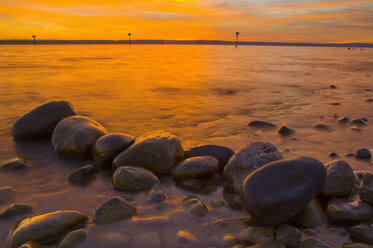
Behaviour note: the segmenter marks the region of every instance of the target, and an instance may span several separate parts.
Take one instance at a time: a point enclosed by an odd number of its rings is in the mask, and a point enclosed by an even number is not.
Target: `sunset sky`
[[[321,42],[373,42],[373,0],[331,0],[327,1],[309,0],[164,0],[0,0],[0,39],[30,39],[32,34],[36,34],[39,39],[127,39],[127,33],[131,31],[133,39],[205,39],[232,40],[236,31],[241,33],[240,39],[247,41]]]

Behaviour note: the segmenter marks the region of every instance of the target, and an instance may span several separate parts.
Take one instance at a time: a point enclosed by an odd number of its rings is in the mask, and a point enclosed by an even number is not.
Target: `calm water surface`
[[[344,48],[276,47],[244,46],[236,48],[230,46],[166,45],[135,45],[130,47],[123,45],[43,45],[37,46],[0,46],[0,161],[17,156],[31,159],[36,165],[27,171],[0,172],[0,187],[10,186],[15,187],[17,191],[13,198],[1,206],[16,202],[31,202],[36,204],[35,213],[65,209],[79,210],[90,216],[98,205],[111,196],[125,194],[113,189],[109,177],[101,173],[89,186],[77,187],[69,185],[66,179],[72,170],[90,162],[58,158],[49,142],[27,142],[16,145],[11,136],[10,129],[12,124],[19,116],[49,100],[64,99],[71,101],[78,113],[89,116],[113,132],[124,132],[138,137],[149,131],[164,130],[177,135],[182,141],[184,148],[205,144],[225,145],[236,151],[251,141],[269,141],[276,145],[286,158],[306,155],[315,157],[325,163],[331,160],[327,155],[333,151],[342,157],[358,148],[364,147],[373,148],[373,103],[365,101],[373,96],[373,49],[351,50]],[[159,187],[165,191],[170,201],[158,208],[148,207],[144,202],[144,193],[128,196],[138,209],[134,218],[103,226],[87,225],[89,234],[81,247],[123,247],[111,240],[125,239],[139,233],[158,232],[162,246],[175,247],[171,240],[179,229],[189,231],[197,237],[199,247],[207,247],[215,237],[221,237],[227,233],[239,233],[245,226],[239,225],[223,228],[211,225],[211,221],[223,218],[239,218],[248,216],[243,212],[225,208],[211,210],[205,218],[195,219],[185,214],[183,208],[179,207],[182,196],[193,193],[175,187],[172,181],[165,178]],[[282,139],[275,131],[263,131],[250,129],[247,125],[251,120],[265,120],[280,125],[285,123],[296,130],[295,136]],[[351,118],[368,118],[368,125],[357,132],[337,124],[334,114]],[[17,217],[0,220],[0,247],[4,246],[9,229]],[[345,158],[355,170],[373,170],[372,163]],[[222,199],[222,186],[209,195],[194,194],[207,202],[213,199]],[[325,233],[321,238],[339,244],[344,242],[346,238]],[[331,131],[313,130],[312,125],[320,120],[331,126]],[[329,89],[331,84],[337,85],[337,89]]]

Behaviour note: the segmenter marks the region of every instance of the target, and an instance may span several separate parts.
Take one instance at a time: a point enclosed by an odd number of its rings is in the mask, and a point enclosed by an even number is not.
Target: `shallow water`
[[[343,156],[361,147],[373,148],[373,103],[365,101],[373,96],[373,49],[351,50],[344,48],[279,47],[243,46],[236,48],[229,46],[169,45],[48,45],[32,46],[0,46],[0,162],[15,156],[28,158],[35,163],[34,167],[25,171],[0,172],[0,187],[10,186],[18,189],[14,197],[1,205],[13,202],[31,202],[37,204],[34,213],[65,209],[79,210],[90,216],[98,205],[111,196],[125,194],[113,189],[109,177],[102,173],[90,184],[82,187],[71,186],[66,179],[72,170],[90,162],[61,158],[55,154],[49,142],[27,142],[15,145],[10,132],[11,125],[19,116],[49,100],[62,99],[71,101],[79,114],[88,116],[100,123],[112,132],[125,132],[137,137],[151,130],[165,130],[181,138],[184,148],[205,144],[225,145],[236,151],[251,141],[269,141],[276,145],[286,159],[304,155],[312,156],[325,163],[331,160],[327,154],[334,152],[348,161],[355,170],[373,170],[372,162],[360,161]],[[223,218],[237,218],[248,217],[244,212],[228,209],[212,209],[203,219],[196,219],[186,214],[180,204],[182,196],[191,194],[201,197],[206,203],[212,199],[222,199],[222,186],[209,195],[196,194],[178,188],[166,177],[158,187],[167,193],[169,202],[156,209],[145,205],[143,193],[128,196],[137,208],[136,216],[131,219],[104,226],[88,225],[88,236],[81,247],[109,247],[101,242],[108,234],[116,232],[132,236],[136,233],[159,232],[162,246],[173,247],[168,242],[177,230],[187,230],[197,237],[199,247],[209,247],[214,236],[221,237],[226,233],[238,233],[245,227],[239,224],[224,228],[212,226],[211,221]],[[279,126],[284,123],[297,130],[294,136],[281,138],[275,130],[268,131],[254,130],[246,125],[253,120],[267,120]],[[368,118],[368,125],[357,132],[338,124],[334,114],[351,118]],[[5,246],[5,239],[12,224],[18,217],[0,220],[0,247]],[[320,238],[337,244],[343,243],[347,238],[323,234]],[[320,120],[331,126],[331,131],[321,131],[311,127]],[[330,89],[331,84],[337,85],[337,89]],[[121,247],[112,243],[110,247]]]

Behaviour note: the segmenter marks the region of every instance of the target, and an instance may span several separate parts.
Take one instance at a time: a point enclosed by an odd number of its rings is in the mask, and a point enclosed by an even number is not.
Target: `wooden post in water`
[[[34,40],[34,45],[36,45],[36,35],[32,35],[32,36]]]
[[[131,33],[128,33],[129,41],[129,45],[131,45]]]
[[[235,47],[239,46],[238,45],[238,37],[240,33],[238,32],[236,32],[236,42]]]

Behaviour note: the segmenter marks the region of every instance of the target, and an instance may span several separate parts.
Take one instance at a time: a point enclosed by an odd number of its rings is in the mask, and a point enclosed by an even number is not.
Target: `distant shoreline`
[[[263,46],[291,46],[314,47],[340,47],[363,48],[373,48],[373,43],[311,43],[289,42],[247,42],[243,41],[238,43],[240,45]],[[131,43],[132,45],[145,44],[157,44],[161,45],[165,44],[196,45],[235,45],[234,41],[205,40],[204,40],[132,40]],[[35,44],[44,45],[70,45],[83,44],[91,45],[106,44],[128,44],[128,40],[37,40]],[[34,44],[34,40],[0,40],[0,45],[30,45]]]

